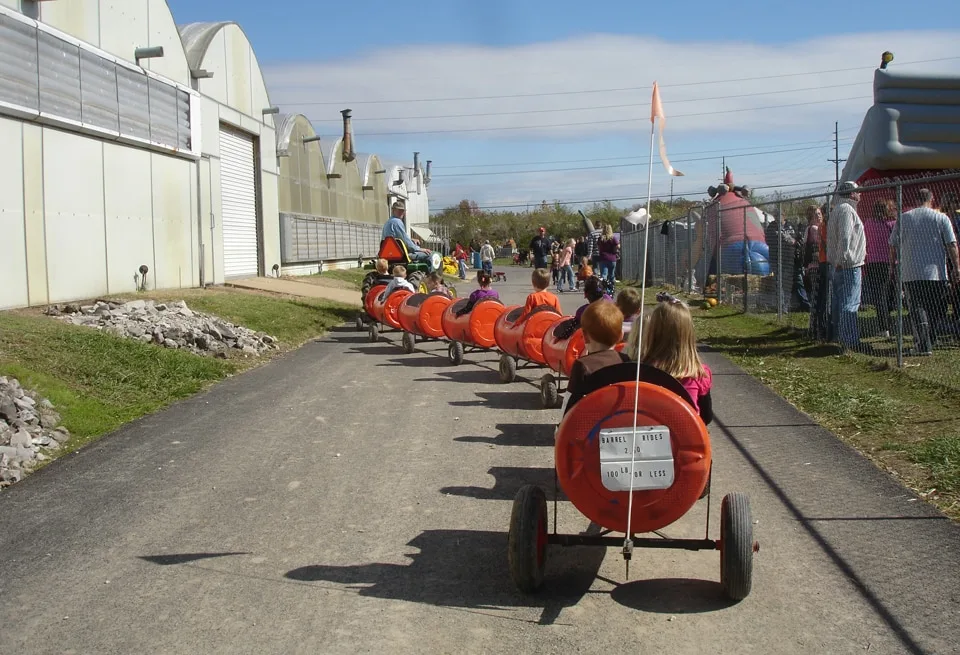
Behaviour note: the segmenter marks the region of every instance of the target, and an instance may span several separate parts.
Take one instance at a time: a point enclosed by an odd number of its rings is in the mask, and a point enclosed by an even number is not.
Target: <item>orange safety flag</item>
[[[673,176],[683,176],[683,173],[673,168],[668,159],[663,135],[663,131],[666,120],[661,101],[657,82],[655,81],[653,87],[653,91],[651,113],[651,123],[654,124],[656,119],[660,118],[659,131],[659,151],[661,160],[668,173]]]

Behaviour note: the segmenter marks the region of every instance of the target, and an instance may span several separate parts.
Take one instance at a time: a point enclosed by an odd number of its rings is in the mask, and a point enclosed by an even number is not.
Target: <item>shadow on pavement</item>
[[[286,572],[285,578],[302,582],[327,582],[348,585],[366,585],[357,589],[358,595],[474,610],[498,610],[523,607],[542,608],[539,624],[548,625],[556,623],[563,609],[577,604],[594,583],[606,550],[602,548],[554,548],[549,551],[544,585],[536,595],[524,596],[513,585],[507,567],[507,532],[456,530],[428,530],[419,535],[407,545],[419,549],[419,553],[407,555],[412,561],[408,564],[375,563],[341,566],[319,564],[300,567]]]
[[[441,488],[440,492],[445,494],[485,500],[499,500],[512,501],[520,488],[528,484],[533,484],[542,487],[548,500],[553,500],[555,496],[555,471],[553,467],[548,468],[500,467],[491,467],[488,472],[495,480],[493,488],[487,488],[471,486],[454,486]],[[562,490],[557,487],[557,500],[567,500]]]
[[[191,553],[169,554],[146,556],[139,556],[139,559],[155,564],[165,566],[183,564],[206,559],[216,558],[239,555],[247,555],[252,553],[246,552],[212,552],[210,553]]]
[[[518,410],[532,410],[541,408],[540,393],[520,392],[477,392],[478,399],[463,401],[449,401],[450,406],[481,406],[495,409]]]
[[[501,432],[495,437],[473,436],[463,436],[454,438],[454,441],[469,443],[483,443],[502,446],[551,447],[555,446],[554,434],[555,426],[547,424],[498,424],[495,428]]]
[[[660,579],[640,580],[619,585],[609,594],[615,602],[631,609],[653,613],[672,614],[686,614],[703,613],[721,610],[732,606],[737,603],[726,598],[719,582],[697,579],[666,578]]]
[[[817,520],[806,518],[798,506],[768,470],[755,458],[746,445],[731,431],[731,427],[718,418],[714,416],[715,429],[721,431],[733,446],[757,473],[793,518],[801,524],[810,536],[837,568],[899,640],[904,648],[904,652],[914,655],[920,655],[928,653],[917,641],[901,620],[878,594],[878,590],[855,569],[826,534],[816,525],[821,519]],[[913,510],[919,512],[926,511],[921,507],[914,507]],[[921,516],[938,516],[930,513]]]
[[[449,367],[450,365],[446,360],[431,356],[415,356],[412,355],[401,358],[392,358],[377,364],[375,366],[400,367]]]
[[[484,367],[472,367],[468,369],[439,371],[434,375],[447,378],[453,382],[472,384],[486,384],[491,385],[500,383],[496,373]],[[437,378],[419,378],[412,380],[418,382],[422,381],[431,382],[436,382]]]

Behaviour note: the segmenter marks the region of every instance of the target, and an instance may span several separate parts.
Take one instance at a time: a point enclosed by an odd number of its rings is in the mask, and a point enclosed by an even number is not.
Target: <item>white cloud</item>
[[[667,139],[673,150],[695,150],[695,139],[708,137],[715,141],[737,133],[736,146],[744,146],[743,133],[784,142],[806,140],[811,130],[821,134],[837,119],[849,125],[858,124],[872,100],[872,71],[884,50],[894,51],[899,62],[955,57],[960,31],[894,31],[824,37],[779,45],[732,42],[673,43],[647,37],[590,35],[568,40],[502,48],[449,45],[423,46],[375,51],[361,57],[328,61],[264,65],[264,70],[273,103],[313,119],[319,133],[337,134],[340,108],[352,107],[358,147],[368,152],[391,142],[377,133],[488,128],[533,128],[496,131],[453,132],[409,137],[404,143],[440,138],[465,145],[457,164],[470,161],[470,142],[539,138],[558,142],[648,129],[651,82],[658,79],[668,120]],[[496,177],[497,184],[479,184],[458,178],[433,182],[449,201],[461,192],[486,203],[521,197],[601,197],[609,189],[628,186],[618,180],[645,178],[641,168],[570,175]],[[631,91],[459,101],[415,102],[424,99],[543,93],[640,87]],[[909,71],[960,72],[960,59],[902,67]],[[865,67],[854,71],[719,83],[708,82],[850,68]],[[517,114],[503,112],[555,110],[626,104],[608,109]],[[494,115],[420,119],[415,117],[478,114]],[[518,156],[505,147],[502,161],[515,161]],[[704,180],[677,180],[698,189]],[[803,105],[755,111],[751,108],[798,104]],[[387,99],[407,102],[387,104],[362,104]],[[604,156],[586,147],[584,157]],[[548,127],[568,123],[588,123],[583,125]]]

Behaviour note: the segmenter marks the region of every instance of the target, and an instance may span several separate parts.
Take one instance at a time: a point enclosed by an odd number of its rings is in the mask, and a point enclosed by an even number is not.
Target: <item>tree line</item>
[[[585,234],[582,219],[576,208],[559,203],[542,203],[524,211],[514,211],[482,209],[473,201],[465,199],[454,206],[445,208],[432,217],[431,223],[446,226],[452,244],[471,245],[477,250],[485,239],[496,245],[502,245],[513,239],[519,248],[525,248],[541,226],[545,228],[548,235],[555,239],[575,238]],[[615,231],[619,231],[621,218],[640,205],[624,208],[605,200],[581,210],[595,225],[599,222],[612,225]],[[657,199],[651,201],[651,212],[654,222],[675,219],[685,215],[688,209],[697,205],[696,201],[679,198],[670,202]]]

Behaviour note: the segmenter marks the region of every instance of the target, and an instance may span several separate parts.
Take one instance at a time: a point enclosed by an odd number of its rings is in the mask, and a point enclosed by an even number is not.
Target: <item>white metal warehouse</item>
[[[385,168],[376,155],[344,156],[343,138],[302,140],[316,135],[304,117],[284,118],[286,131],[279,144],[274,127],[275,115],[257,59],[241,27],[229,22],[177,26],[165,0],[74,0],[66,1],[0,0],[0,225],[0,309],[70,301],[147,288],[183,288],[222,283],[231,278],[276,274],[289,267],[281,250],[281,210],[333,224],[324,251],[309,261],[373,257],[393,193],[408,199],[409,223],[426,222],[426,186],[420,171],[418,190],[407,190],[418,177],[406,168],[407,179],[398,185],[399,168]]]

